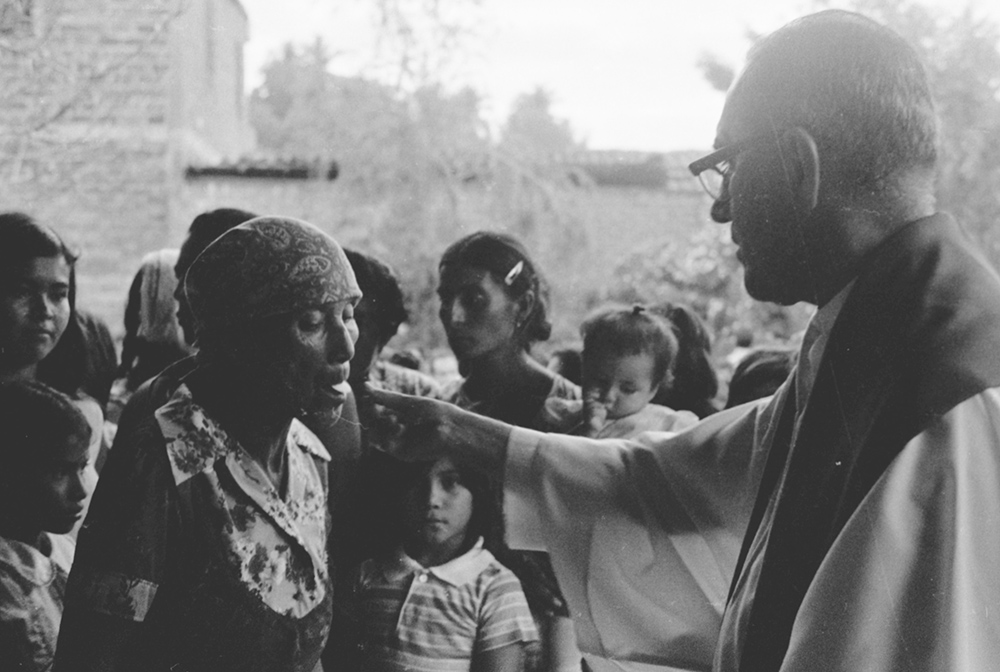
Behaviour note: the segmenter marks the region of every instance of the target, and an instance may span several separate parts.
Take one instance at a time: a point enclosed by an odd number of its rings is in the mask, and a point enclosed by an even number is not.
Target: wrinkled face
[[[655,359],[651,353],[622,354],[606,352],[585,353],[583,372],[583,390],[586,398],[596,400],[607,409],[606,417],[611,420],[629,416],[641,410],[652,400],[658,389],[658,384],[654,382]]]
[[[439,315],[447,335],[450,347],[460,361],[469,361],[488,354],[503,346],[509,346],[515,339],[518,306],[487,270],[479,268],[458,267],[444,271],[438,290],[441,305]]]
[[[51,447],[50,454],[32,480],[29,510],[36,512],[39,527],[43,530],[59,534],[65,534],[72,530],[84,513],[86,500],[96,482],[96,475],[88,462],[88,442],[78,438],[69,438],[63,444]]]
[[[51,257],[38,257],[7,269],[0,269],[3,274],[0,284],[0,346],[3,350],[3,359],[7,367],[23,367],[37,364],[51,352],[66,329],[71,313],[69,294],[71,267],[62,255]]]
[[[462,483],[460,473],[449,458],[442,458],[437,461],[426,474],[413,484],[404,496],[403,519],[407,535],[407,550],[413,555],[429,555],[443,561],[457,557],[465,543],[467,530],[473,511],[473,495]]]
[[[249,365],[253,368],[250,378],[257,384],[257,391],[279,410],[296,415],[328,413],[344,404],[349,388],[347,381],[358,330],[354,317],[354,301],[344,300],[275,317],[272,332],[255,344]]]
[[[781,151],[778,141],[783,129],[767,131],[770,126],[762,115],[743,111],[731,92],[718,127],[716,146],[721,147],[750,137],[761,137],[734,158],[720,198],[712,206],[712,218],[719,222],[732,222],[732,239],[739,247],[737,255],[745,270],[745,283],[748,293],[756,299],[787,305],[814,298],[803,237],[804,223],[795,213],[786,170],[788,163]]]
[[[374,306],[369,298],[363,297],[355,308],[354,315],[358,330],[358,336],[355,346],[355,354],[351,361],[350,374],[351,383],[359,383],[367,378],[368,372],[382,350],[380,329],[374,313]]]

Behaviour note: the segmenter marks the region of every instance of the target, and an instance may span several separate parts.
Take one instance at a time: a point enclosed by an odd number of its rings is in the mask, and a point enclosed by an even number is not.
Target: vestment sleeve
[[[532,642],[538,640],[538,634],[519,580],[508,568],[500,567],[500,571],[490,579],[485,591],[480,611],[475,647],[476,653],[498,649],[511,644]]]
[[[933,670],[988,671],[1000,667],[1000,574],[996,569],[1000,543],[1000,390],[988,390],[958,405],[907,444],[850,519],[831,548],[804,599],[794,624],[782,672],[813,670],[880,670],[886,672],[929,672]]]
[[[771,402],[761,401],[719,413],[680,435],[645,433],[634,441],[610,440],[601,441],[514,429],[508,447],[505,488],[508,541],[512,547],[548,551],[573,617],[581,650],[601,656],[695,669],[710,668],[721,621],[721,615],[763,466],[761,441],[775,414]]]

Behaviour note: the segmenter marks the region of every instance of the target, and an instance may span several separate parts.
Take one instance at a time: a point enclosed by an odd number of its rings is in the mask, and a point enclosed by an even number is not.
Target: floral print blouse
[[[89,609],[142,623],[154,603],[161,583],[171,581],[171,559],[186,552],[175,547],[178,543],[207,548],[250,593],[272,612],[300,619],[323,601],[329,584],[326,475],[320,473],[316,457],[323,465],[331,459],[321,442],[302,424],[293,419],[286,441],[287,483],[285,497],[281,497],[260,465],[195,402],[188,387],[181,384],[170,400],[153,414],[162,441],[143,446],[124,478],[110,477],[121,482],[113,496],[114,518],[128,518],[115,523],[98,508],[88,525],[94,533],[115,535],[99,543],[99,553],[87,553],[87,542],[81,545],[82,564],[75,594],[85,598]],[[169,530],[178,512],[187,513],[193,529],[174,535]],[[167,478],[172,481],[167,504],[154,491]],[[154,490],[152,497],[142,492],[132,494],[126,483],[147,481],[142,491]],[[167,460],[148,453],[162,450]],[[165,461],[170,474],[163,475]]]
[[[239,577],[248,590],[270,608],[284,615],[300,617],[310,612],[324,597],[328,574],[326,539],[326,495],[311,454],[329,460],[327,450],[304,426],[294,421],[288,435],[286,449],[288,480],[286,496],[282,499],[260,465],[194,402],[187,387],[181,386],[169,403],[155,413],[163,436],[175,483],[180,487],[191,479],[200,479],[212,494],[223,524],[220,533],[230,561],[239,571]],[[217,473],[221,463],[237,488],[226,487],[228,482]]]

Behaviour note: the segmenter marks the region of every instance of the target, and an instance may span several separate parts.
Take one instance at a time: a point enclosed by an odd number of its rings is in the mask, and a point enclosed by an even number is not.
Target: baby
[[[598,438],[629,438],[646,431],[680,431],[696,423],[699,418],[687,411],[678,411],[650,403],[661,385],[670,385],[671,365],[679,347],[668,322],[641,306],[631,308],[611,307],[600,309],[587,318],[580,329],[583,340],[583,401],[550,400],[545,410],[563,432]]]

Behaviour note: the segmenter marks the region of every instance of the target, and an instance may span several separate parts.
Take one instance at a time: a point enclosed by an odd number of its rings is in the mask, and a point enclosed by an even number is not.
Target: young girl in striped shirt
[[[519,582],[512,572],[497,561],[490,549],[496,550],[503,540],[499,496],[485,476],[446,457],[433,463],[393,467],[402,476],[396,480],[384,473],[383,488],[395,490],[396,510],[394,530],[395,547],[361,565],[356,586],[360,624],[360,652],[364,670],[448,672],[485,670],[508,672],[523,670],[526,652],[539,638]]]

